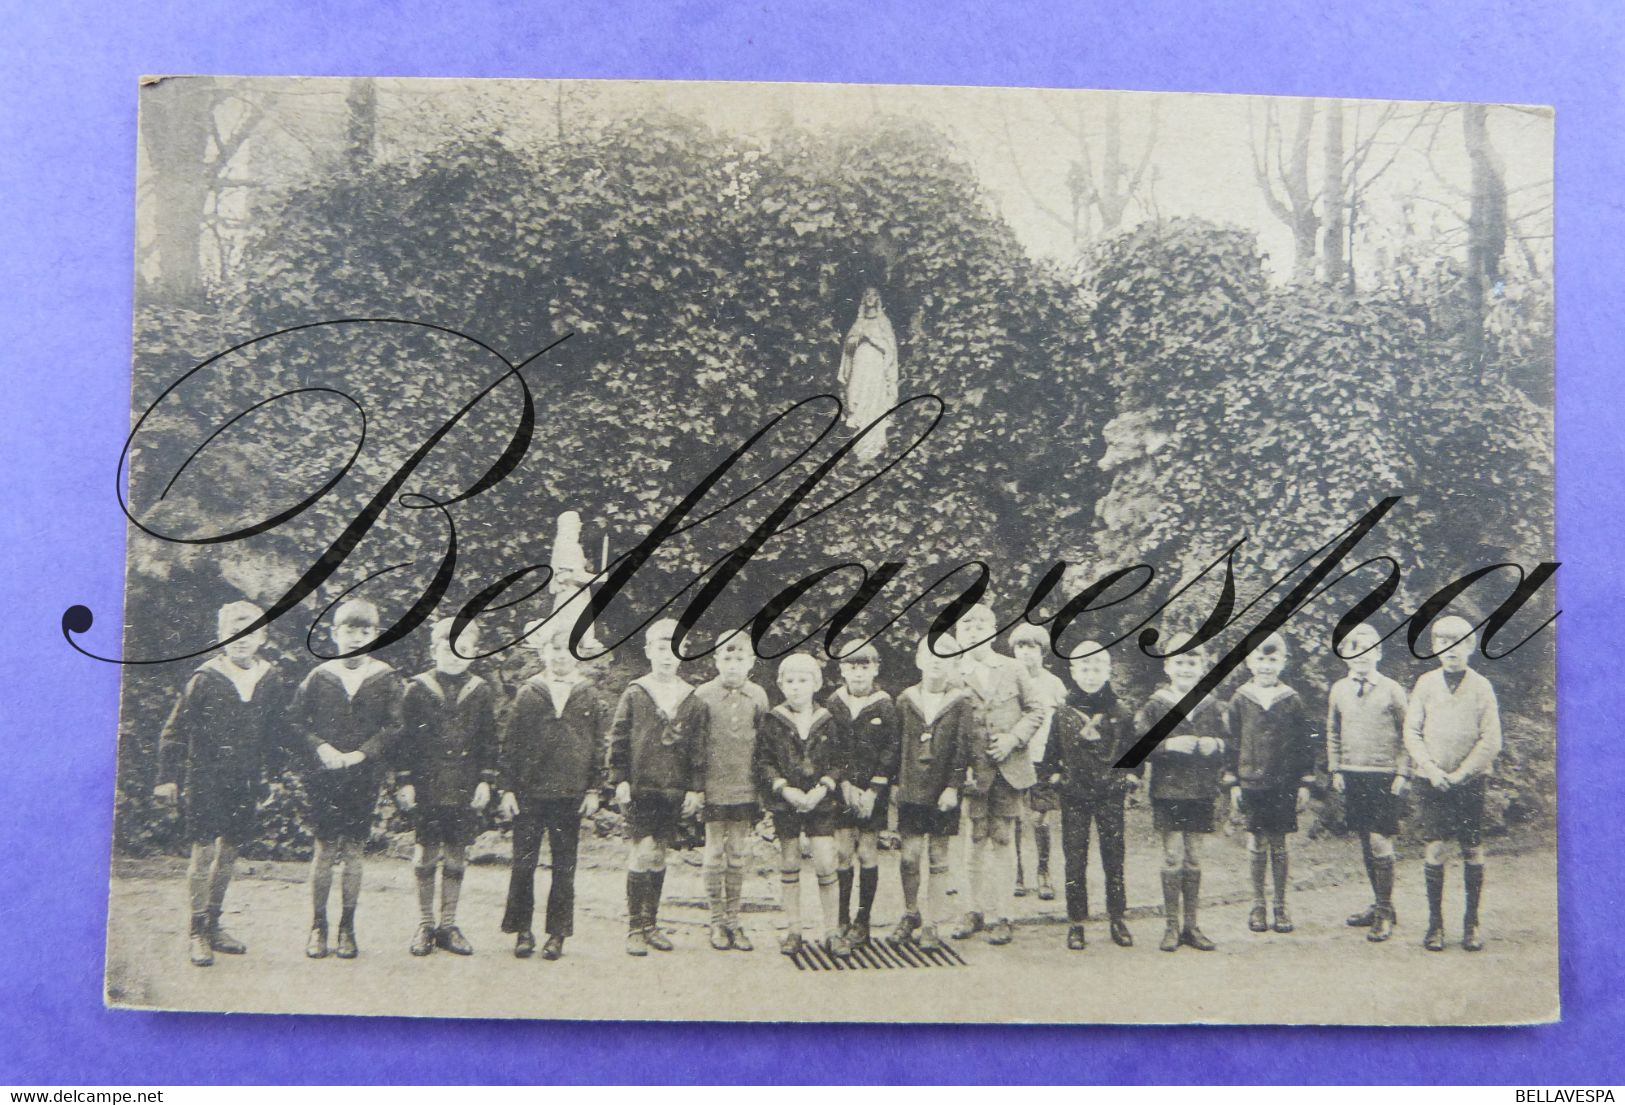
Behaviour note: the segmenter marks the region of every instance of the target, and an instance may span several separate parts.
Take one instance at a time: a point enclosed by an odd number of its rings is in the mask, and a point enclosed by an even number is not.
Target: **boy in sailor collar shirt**
[[[543,837],[548,839],[551,861],[551,881],[546,905],[544,961],[561,958],[565,939],[573,934],[575,880],[582,818],[597,813],[610,715],[601,697],[581,673],[578,660],[568,648],[569,624],[538,632],[534,622],[526,643],[542,655],[543,668],[521,685],[505,729],[499,763],[502,811],[513,821],[513,856],[502,931],[516,934],[515,957],[526,958],[535,952],[533,925],[536,873]],[[596,650],[597,642],[589,635],[582,644]]]
[[[1286,640],[1279,633],[1270,636],[1246,658],[1253,678],[1240,687],[1227,706],[1230,740],[1225,785],[1231,788],[1232,811],[1246,816],[1253,899],[1248,924],[1252,932],[1266,932],[1271,927],[1265,905],[1266,873],[1274,874],[1274,932],[1285,934],[1295,930],[1286,905],[1289,871],[1287,836],[1298,830],[1297,815],[1307,807],[1315,778],[1316,738],[1304,703],[1296,691],[1279,680],[1287,657]]]
[[[184,792],[186,832],[191,845],[188,875],[191,914],[190,959],[195,966],[211,966],[214,953],[245,954],[246,946],[220,928],[220,917],[239,846],[254,835],[257,806],[265,792],[264,761],[287,700],[287,686],[274,666],[256,654],[268,638],[264,628],[224,646],[224,653],[201,664],[187,682],[163,728],[159,740],[159,780],[153,792],[159,801],[173,806]],[[229,638],[260,618],[263,612],[252,603],[242,601],[225,604],[217,614],[218,637]]]
[[[420,917],[409,951],[415,957],[427,956],[437,947],[458,955],[469,955],[474,951],[456,924],[456,913],[467,862],[467,848],[478,832],[478,815],[489,803],[496,772],[497,748],[494,693],[488,681],[468,671],[471,661],[461,654],[478,649],[478,625],[470,622],[454,643],[451,637],[453,618],[443,618],[434,624],[431,637],[432,668],[409,679],[403,698],[403,729],[396,769],[397,797],[401,809],[415,814],[414,866]],[[434,910],[436,869],[441,874],[441,908],[437,925]]]
[[[953,635],[943,634],[934,651],[927,636],[915,649],[920,681],[899,695],[900,748],[895,790],[902,849],[900,871],[905,911],[892,936],[900,942],[917,938],[919,948],[930,950],[942,947],[937,924],[946,922],[951,840],[958,833],[960,795],[981,731],[975,695],[954,683],[956,660],[938,655],[938,651],[952,653],[959,648]],[[922,918],[919,896],[925,863],[929,864],[927,908]]]
[[[315,838],[311,874],[313,920],[305,951],[309,958],[324,958],[329,954],[327,909],[335,868],[342,865],[341,898],[342,910],[333,953],[340,959],[356,958],[355,918],[364,872],[364,848],[370,834],[386,757],[401,734],[403,686],[400,677],[390,665],[362,652],[379,634],[377,606],[366,600],[347,600],[336,609],[332,636],[342,655],[317,666],[298,687],[290,714],[318,766],[305,776],[309,821]]]
[[[819,663],[807,654],[792,654],[779,664],[778,684],[786,700],[765,716],[757,744],[757,771],[763,792],[768,795],[781,857],[781,877],[787,926],[780,950],[792,956],[802,947],[800,836],[808,837],[826,933],[825,949],[839,958],[850,957],[851,946],[838,924],[835,830],[847,755],[845,733],[835,716],[812,700],[823,681]]]
[[[873,903],[879,882],[879,832],[887,826],[888,794],[896,776],[900,734],[898,709],[890,695],[874,686],[879,669],[879,655],[873,644],[867,644],[840,659],[842,686],[827,698],[826,705],[848,733],[848,779],[843,784],[844,805],[836,834],[841,926],[855,947],[869,942]],[[855,859],[858,867],[858,906],[855,918],[849,914]]]
[[[698,813],[700,794],[691,790],[693,735],[704,723],[704,705],[692,695],[693,688],[679,673],[680,659],[673,648],[676,620],[662,619],[651,624],[645,634],[645,653],[651,671],[630,683],[620,697],[610,727],[608,782],[614,789],[615,800],[625,817],[630,845],[627,881],[629,928],[625,949],[630,956],[646,957],[650,949],[669,952],[674,945],[658,925],[658,912],[665,880],[667,851],[676,841],[680,818]]]

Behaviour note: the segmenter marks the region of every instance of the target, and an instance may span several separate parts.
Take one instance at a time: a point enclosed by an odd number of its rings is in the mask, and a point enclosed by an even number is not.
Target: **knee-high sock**
[[[414,871],[420,915],[420,923],[433,926],[435,922],[434,905],[436,868],[430,864],[414,866]]]
[[[731,925],[739,924],[743,884],[745,873],[743,866],[730,865],[725,871],[725,921]]]
[[[799,871],[781,871],[782,908],[785,912],[787,933],[800,933],[802,928],[800,875]]]
[[[1183,907],[1184,927],[1188,930],[1196,927],[1202,871],[1200,867],[1185,867],[1182,874]]]
[[[628,870],[626,878],[626,893],[628,922],[629,932],[639,932],[647,926],[644,916],[646,872]]]
[[[841,924],[838,900],[841,887],[839,879],[834,875],[820,875],[817,879],[820,903],[826,935],[832,936],[836,934]],[[844,888],[849,899],[851,884],[851,872],[849,868],[841,871],[846,877]]]
[[[1022,852],[1023,842],[1023,829],[1021,820],[1018,818],[1013,828],[1013,837],[1015,853],[1015,886],[1025,886],[1025,876]]]
[[[441,926],[454,926],[464,875],[464,867],[447,865],[442,869],[441,884],[441,909],[440,922]]]
[[[1180,922],[1180,907],[1184,873],[1182,868],[1163,867],[1161,874],[1165,919],[1170,926],[1177,926]]]
[[[1380,857],[1372,856],[1372,877],[1377,906],[1391,912],[1393,908],[1392,897],[1395,866],[1395,858],[1391,856]]]
[[[1270,859],[1266,845],[1261,843],[1257,850],[1249,850],[1250,869],[1254,906],[1263,906],[1266,901],[1266,877]]]
[[[1041,819],[1034,826],[1033,831],[1037,860],[1037,874],[1041,883],[1046,882],[1049,876],[1049,866],[1051,851],[1051,830],[1048,824]]]
[[[929,880],[927,890],[927,912],[924,921],[934,924],[947,921],[948,917],[949,868],[945,865],[932,865],[929,870]]]
[[[1476,926],[1479,922],[1479,909],[1484,878],[1484,864],[1466,863],[1464,867],[1465,908],[1464,915],[1464,926]]]
[[[714,927],[724,924],[727,918],[727,882],[730,871],[724,866],[725,860],[706,866],[703,871],[704,882],[710,909],[710,922]]]
[[[359,899],[364,873],[364,862],[360,843],[351,842],[346,845],[343,873],[341,879],[341,898],[342,904],[341,927],[352,927]]]
[[[1272,870],[1275,904],[1279,906],[1285,903],[1288,888],[1289,856],[1284,840],[1270,845],[1270,861]]]
[[[1377,858],[1373,851],[1369,833],[1361,833],[1360,838],[1363,862],[1370,883],[1373,889],[1374,895],[1378,894]]]
[[[919,863],[905,860],[900,863],[900,879],[904,900],[905,913],[920,913],[919,893],[921,885],[921,868]]]
[[[327,908],[332,884],[336,845],[319,841],[315,845],[310,876],[314,925],[326,928],[328,921]]]
[[[194,844],[191,850],[187,874],[188,882],[190,911],[193,917],[200,917],[204,915],[208,907],[210,885],[212,881],[211,866],[207,858],[209,849],[206,845]]]
[[[208,911],[211,917],[217,920],[223,905],[223,900],[233,875],[237,850],[236,846],[221,839],[217,845],[215,855],[209,871],[208,900]]]
[[[666,868],[662,868],[648,873],[647,892],[648,896],[646,910],[647,925],[652,927],[657,923],[660,905],[666,873]]]
[[[879,872],[878,866],[866,866],[860,868],[858,879],[858,893],[859,901],[856,917],[861,923],[869,923],[872,915],[872,909],[878,886]]]
[[[838,914],[839,924],[844,927],[851,922],[851,901],[854,878],[854,872],[852,867],[848,866],[839,868],[836,874],[836,879],[838,887]]]
[[[1429,912],[1429,929],[1443,929],[1442,909],[1444,874],[1444,868],[1442,864],[1424,864],[1424,873]]]

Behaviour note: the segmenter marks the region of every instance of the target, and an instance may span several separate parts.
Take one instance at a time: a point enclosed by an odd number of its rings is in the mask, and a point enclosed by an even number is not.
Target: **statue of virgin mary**
[[[898,400],[898,352],[894,330],[884,311],[878,289],[871,285],[864,289],[856,319],[845,339],[838,377],[843,399],[845,424],[854,431],[860,430],[895,406]],[[864,437],[854,448],[854,453],[862,460],[873,459],[885,449],[885,426],[880,426]]]

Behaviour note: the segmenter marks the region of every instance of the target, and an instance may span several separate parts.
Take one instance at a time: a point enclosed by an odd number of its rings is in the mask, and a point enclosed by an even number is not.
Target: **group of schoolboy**
[[[1043,668],[1044,631],[1024,625],[1012,634],[1013,659],[993,650],[997,622],[987,606],[973,607],[959,622],[963,653],[951,634],[917,644],[918,681],[894,698],[877,686],[879,654],[868,645],[839,660],[840,685],[825,695],[823,665],[800,653],[777,664],[778,706],[749,676],[756,657],[743,633],[716,643],[714,679],[696,687],[680,674],[672,621],[653,622],[643,637],[649,672],[630,682],[612,708],[581,671],[564,630],[546,624],[526,637],[542,667],[521,685],[501,727],[494,685],[468,670],[479,636],[472,623],[453,642],[451,618],[433,625],[430,668],[408,679],[362,651],[380,632],[377,608],[358,599],[337,607],[332,635],[343,657],[320,664],[295,686],[259,654],[265,630],[238,639],[191,674],[161,734],[159,800],[183,803],[190,842],[191,962],[247,950],[219,922],[238,847],[253,837],[270,745],[285,740],[300,758],[314,844],[307,957],[353,959],[365,850],[381,785],[392,772],[397,806],[413,817],[419,918],[409,953],[473,952],[455,921],[468,848],[493,797],[512,822],[513,859],[502,931],[515,935],[514,955],[532,956],[536,868],[545,836],[552,866],[541,957],[557,960],[573,930],[574,880],[581,825],[609,792],[627,824],[627,954],[673,949],[658,921],[667,859],[685,817],[701,820],[712,948],[752,951],[740,914],[748,848],[765,807],[777,838],[786,955],[804,947],[801,888],[805,839],[828,953],[843,958],[870,940],[879,874],[879,835],[895,812],[903,909],[891,939],[940,948],[949,913],[952,845],[965,822],[966,911],[948,935],[1003,946],[1014,939],[1007,904],[1018,878],[1017,829],[1035,808],[1059,808],[1069,949],[1085,948],[1086,864],[1091,832],[1098,836],[1110,939],[1131,946],[1124,881],[1124,803],[1144,772],[1114,767],[1133,742],[1197,684],[1209,658],[1200,647],[1167,658],[1164,684],[1134,713],[1112,687],[1110,654],[1086,642],[1069,665],[1070,687]],[[1442,902],[1447,841],[1459,842],[1465,871],[1464,949],[1483,947],[1477,912],[1485,875],[1481,836],[1485,783],[1502,743],[1492,686],[1467,664],[1476,642],[1468,622],[1447,616],[1431,632],[1439,663],[1409,693],[1377,670],[1381,640],[1361,625],[1344,642],[1348,674],[1329,691],[1324,764],[1361,845],[1374,903],[1347,921],[1382,942],[1394,929],[1394,841],[1407,787],[1416,781],[1424,840],[1429,951],[1445,948]],[[1249,654],[1250,679],[1226,702],[1205,697],[1148,756],[1150,801],[1163,852],[1164,951],[1214,948],[1198,926],[1202,838],[1216,829],[1216,802],[1228,788],[1235,816],[1245,819],[1253,896],[1247,924],[1255,932],[1291,933],[1287,839],[1309,799],[1321,746],[1304,699],[1281,679],[1288,648],[1277,634]],[[220,609],[218,631],[228,638],[263,617],[258,606],[236,601]],[[335,869],[341,869],[341,913],[333,931],[328,908]],[[1039,889],[1048,885],[1047,848],[1040,852]]]

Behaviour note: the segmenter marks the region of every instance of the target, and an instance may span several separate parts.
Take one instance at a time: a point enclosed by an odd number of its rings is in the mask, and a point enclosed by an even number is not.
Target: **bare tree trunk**
[[[375,79],[370,77],[351,78],[346,96],[347,122],[346,156],[354,168],[365,168],[372,163],[376,155],[377,131],[377,109]]]
[[[1346,270],[1344,230],[1345,224],[1345,183],[1343,177],[1344,165],[1343,104],[1333,99],[1326,104],[1322,195],[1324,199],[1324,221],[1322,239],[1323,273],[1325,283],[1334,287],[1345,284],[1348,278]]]
[[[1485,297],[1500,279],[1500,265],[1507,237],[1507,194],[1501,162],[1490,142],[1487,126],[1487,108],[1483,105],[1466,105],[1463,109],[1464,140],[1471,167],[1471,186],[1468,230],[1466,293],[1468,318],[1464,337],[1469,369],[1482,380],[1485,372],[1484,335]]]
[[[140,130],[153,178],[154,241],[157,253],[159,274],[154,292],[168,302],[198,304],[204,292],[200,248],[207,199],[213,178],[207,167],[214,96],[212,77],[169,77],[141,89]]]
[[[1305,99],[1300,106],[1298,122],[1290,159],[1283,168],[1282,179],[1293,214],[1291,225],[1294,237],[1294,278],[1300,280],[1312,280],[1314,276],[1318,219],[1314,211],[1314,196],[1310,193],[1308,171],[1310,142],[1315,106],[1313,100]]]

